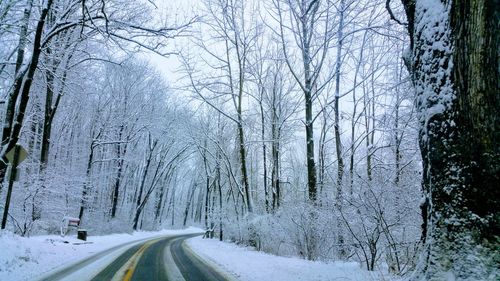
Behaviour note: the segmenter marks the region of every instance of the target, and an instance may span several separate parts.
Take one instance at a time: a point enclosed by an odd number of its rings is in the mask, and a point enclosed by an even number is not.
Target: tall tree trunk
[[[210,175],[209,171],[207,155],[206,151],[207,147],[207,139],[205,139],[204,142],[204,147],[201,149],[203,150],[202,155],[205,173],[206,178],[205,189],[204,211],[204,221],[205,229],[208,229],[209,206],[210,190]]]
[[[267,177],[268,179],[267,170],[267,149],[265,137],[265,118],[263,104],[263,90],[261,90],[261,93],[259,103],[260,108],[261,126],[261,135],[262,145],[263,167],[263,179],[265,203],[265,209],[268,214],[269,212],[269,201],[268,182]]]
[[[317,181],[315,160],[314,143],[314,133],[313,128],[314,124],[312,110],[313,112],[312,87],[313,87],[310,67],[311,62],[309,60],[310,55],[309,52],[309,46],[305,45],[303,52],[304,68],[305,88],[304,92],[305,102],[305,119],[306,141],[306,156],[308,180],[308,190],[309,200],[312,202],[316,202],[317,198],[317,187],[316,185]]]
[[[372,159],[374,148],[373,149],[374,137],[375,123],[374,112],[375,96],[374,98],[373,87],[374,83],[373,78],[373,74],[370,75],[371,81],[368,90],[366,85],[363,86],[363,93],[364,91],[363,100],[364,111],[365,133],[366,157],[366,171],[367,179],[370,183],[372,180]],[[369,95],[372,94],[372,96]]]
[[[334,126],[335,142],[337,158],[337,179],[335,200],[335,204],[340,213],[342,212],[343,204],[343,190],[342,186],[344,170],[344,165],[342,151],[342,145],[340,137],[340,110],[339,106],[340,94],[340,82],[342,57],[344,22],[344,16],[346,7],[345,0],[341,0],[339,8],[339,23],[337,35],[338,37],[337,56],[336,63],[336,76],[334,108],[335,114]],[[344,247],[344,236],[342,223],[339,219],[337,223],[337,239],[339,247],[339,257],[344,258],[346,254]]]
[[[196,189],[197,186],[195,182],[190,189],[189,188],[186,202],[186,207],[184,211],[184,215],[183,224],[184,228],[186,226],[190,208],[193,203],[192,203]]]
[[[400,116],[399,118],[400,112],[400,102],[401,104],[399,90],[400,89],[396,88],[396,98],[395,111],[394,130],[395,152],[394,151],[395,169],[395,177],[394,182],[396,186],[398,186],[400,181],[400,177],[401,171],[400,172],[401,162],[401,154],[400,150],[401,140],[402,136],[400,136],[399,128]]]
[[[341,0],[339,10],[339,24],[337,34],[338,32],[338,44],[337,49],[336,70],[335,94],[334,107],[335,115],[334,126],[335,142],[337,158],[337,174],[336,199],[338,204],[342,197],[342,183],[344,171],[344,165],[342,151],[342,145],[340,137],[340,111],[339,107],[340,93],[340,80],[341,72],[343,40],[344,18],[345,8],[346,10],[345,1]]]
[[[122,136],[123,134],[124,128],[123,124],[120,128],[119,134],[119,138],[120,144],[119,142],[116,146],[116,151],[118,166],[117,174],[115,179],[113,191],[112,195],[112,199],[111,218],[115,218],[117,209],[120,187],[120,185],[122,174],[124,163],[125,155],[127,151],[128,141],[124,143],[121,143]],[[123,144],[123,149],[122,147]]]
[[[139,218],[143,209],[144,205],[142,200],[142,196],[149,169],[151,162],[153,154],[153,152],[156,146],[158,141],[156,140],[152,141],[151,138],[151,134],[149,134],[149,140],[148,153],[146,159],[146,161],[143,174],[141,180],[136,203],[135,214],[133,222],[133,229],[136,230],[138,225]]]
[[[368,132],[367,137],[367,177],[370,182],[373,178],[373,166],[372,162],[373,156],[376,151],[374,147],[375,127],[376,123],[375,114],[376,99],[375,94],[375,89],[374,72],[370,76],[370,88],[371,96],[369,99],[369,104],[370,108],[369,113],[369,118],[367,121],[372,122]],[[372,65],[375,65],[375,63],[372,59]]]
[[[238,125],[237,123],[238,131],[239,147],[240,165],[240,169],[242,176],[242,183],[244,188],[246,200],[247,211],[251,213],[253,212],[253,204],[248,178],[247,166],[246,161],[246,150],[244,137],[243,122],[241,114],[241,108],[242,98],[241,93],[239,98],[238,113]]]
[[[281,189],[280,182],[280,144],[279,137],[280,139],[278,128],[273,128],[273,135],[272,154],[273,164],[271,180],[272,180],[273,198],[273,210],[277,210],[280,206]]]
[[[171,221],[171,226],[174,226],[175,222],[175,202],[176,192],[176,188],[173,188],[170,202],[169,209],[171,208],[172,212]]]
[[[241,41],[237,31],[235,30],[233,39],[235,51],[236,52],[238,69],[238,78],[236,107],[237,117],[237,125],[239,145],[240,167],[242,182],[246,198],[246,206],[249,213],[253,213],[253,201],[252,199],[246,162],[247,156],[243,123],[242,107],[244,88],[247,56],[246,58],[247,47],[245,43]],[[231,90],[234,90],[231,72],[231,66],[229,56],[230,51],[228,45],[226,45],[226,52],[229,69],[230,77]],[[232,14],[232,23],[235,24],[234,14]],[[231,7],[231,12],[234,13],[235,6]],[[218,124],[220,130],[220,120],[219,118]]]
[[[215,169],[216,169],[216,177],[215,179],[218,191],[219,203],[219,214],[218,212],[219,220],[219,240],[223,242],[223,222],[222,220],[223,216],[222,193],[221,174],[221,170],[220,163],[222,162],[221,151],[217,150],[216,156],[217,162]]]
[[[356,145],[355,130],[358,123],[359,118],[361,118],[361,114],[356,117],[357,111],[358,100],[356,94],[356,90],[358,83],[357,81],[359,73],[364,61],[364,53],[365,47],[367,40],[368,30],[366,30],[363,35],[362,44],[359,50],[358,63],[357,61],[353,82],[352,98],[353,108],[353,113],[351,123],[351,140],[350,149],[349,172],[349,194],[353,196],[354,182],[354,168],[355,154],[357,146]]]
[[[271,149],[272,163],[271,179],[272,187],[273,210],[276,211],[280,206],[280,196],[281,191],[280,180],[280,150],[281,132],[280,121],[279,117],[281,114],[281,107],[278,95],[279,89],[278,90],[275,83],[273,88],[272,97],[272,119],[271,123],[272,145]]]
[[[51,123],[50,125],[52,110],[52,106],[55,88],[55,75],[61,60],[58,56],[54,51],[54,47],[57,53],[57,40],[54,40],[54,42],[50,42],[45,49],[45,63],[46,67],[45,71],[46,85],[46,92],[44,112],[43,125],[43,130],[41,142],[40,161],[40,170],[41,172],[46,168],[48,160],[50,145]],[[53,25],[55,21],[54,12],[50,11],[47,17],[47,23]]]
[[[64,69],[60,81],[61,84],[54,102],[53,103],[55,85],[54,80],[54,74],[61,63],[59,59],[57,60],[48,56],[52,64],[52,70],[46,70],[46,80],[47,80],[44,118],[43,125],[43,131],[41,143],[40,165],[41,171],[47,166],[49,155],[51,139],[51,132],[53,120],[64,92],[69,69],[67,64],[71,61],[75,49],[73,49],[65,61]],[[69,48],[71,44],[67,43],[65,47],[65,50]],[[49,52],[50,48],[47,48],[47,53],[50,54]]]
[[[51,128],[51,124],[48,123],[51,118],[54,89],[55,85],[54,80],[54,74],[57,68],[56,63],[52,57],[51,59],[51,49],[49,46],[46,51],[48,59],[47,60],[49,65],[53,66],[45,71],[46,81],[46,91],[45,108],[44,115],[43,130],[41,147],[40,162],[40,167],[42,171],[46,167],[47,163],[49,154],[50,140]]]
[[[82,220],[85,208],[86,208],[88,202],[88,198],[87,197],[89,193],[91,179],[90,178],[91,173],[92,169],[93,155],[94,157],[94,150],[96,146],[93,139],[90,146],[90,150],[87,162],[86,172],[85,179],[82,189],[82,193],[80,201],[79,219]]]
[[[500,70],[498,51],[500,43],[500,0],[418,1],[402,0],[408,20],[411,53],[406,59],[416,89],[420,126],[419,138],[423,162],[423,188],[425,199],[422,208],[425,251],[414,279],[437,280],[449,279],[460,280],[500,280],[498,253],[500,246],[500,147],[499,139],[500,129],[500,94],[499,84]]]
[[[318,167],[317,172],[319,189],[320,203],[321,204],[323,193],[323,189],[325,184],[326,168],[326,139],[329,125],[327,123],[327,108],[324,107],[321,114],[323,118],[318,145]]]

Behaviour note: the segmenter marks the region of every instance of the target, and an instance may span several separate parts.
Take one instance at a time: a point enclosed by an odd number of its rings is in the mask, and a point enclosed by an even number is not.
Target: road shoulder
[[[235,273],[230,271],[222,266],[210,257],[201,253],[196,252],[190,245],[189,241],[193,239],[203,239],[199,237],[195,237],[187,239],[182,242],[182,247],[188,255],[195,259],[202,264],[205,264],[206,266],[211,268],[228,281],[238,281],[238,275]]]

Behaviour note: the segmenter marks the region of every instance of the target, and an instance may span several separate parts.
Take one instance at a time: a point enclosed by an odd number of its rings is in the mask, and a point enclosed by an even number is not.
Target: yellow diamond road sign
[[[28,153],[27,152],[21,145],[17,145],[9,151],[5,156],[9,162],[9,163],[13,163],[14,159],[15,152],[16,148],[19,148],[19,155],[17,160],[18,164],[20,163],[27,158]]]

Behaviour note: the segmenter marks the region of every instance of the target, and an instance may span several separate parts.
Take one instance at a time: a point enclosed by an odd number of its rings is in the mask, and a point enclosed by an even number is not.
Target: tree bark
[[[500,182],[500,117],[497,111],[500,106],[499,85],[500,69],[498,52],[500,23],[500,0],[426,1],[402,0],[408,20],[411,53],[406,59],[416,89],[420,126],[419,139],[423,162],[423,190],[425,198],[422,208],[425,251],[414,279],[437,280],[449,279],[462,280],[499,280],[498,250],[500,246],[500,191],[498,187]]]

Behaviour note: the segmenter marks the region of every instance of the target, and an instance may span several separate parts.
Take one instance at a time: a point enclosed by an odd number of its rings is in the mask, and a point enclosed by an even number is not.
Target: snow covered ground
[[[297,258],[281,257],[267,254],[233,244],[219,241],[215,239],[202,239],[200,236],[187,240],[188,246],[201,257],[208,260],[223,271],[233,274],[238,280],[245,281],[373,281],[393,280],[387,275],[380,272],[370,272],[362,269],[358,263],[350,262],[342,262],[326,263],[314,261],[309,261]]]
[[[191,233],[196,233],[202,231],[197,228],[189,228],[184,230],[167,230],[152,232],[135,232],[131,234],[117,234],[102,236],[89,236],[86,242],[76,239],[74,234],[64,237],[53,235],[35,236],[28,238],[20,237],[9,232],[0,232],[0,280],[7,280],[11,281],[24,280],[32,280],[37,277],[60,266],[75,262],[94,254],[121,244],[151,237]]]
[[[378,272],[369,272],[361,268],[360,264],[340,262],[328,263],[307,261],[302,259],[274,256],[230,243],[198,237],[187,240],[188,246],[198,255],[222,271],[232,275],[236,280],[249,281],[356,281],[392,280],[389,276]],[[131,234],[117,234],[102,236],[89,236],[86,242],[76,239],[74,235],[63,237],[55,235],[35,236],[28,238],[20,237],[9,232],[0,232],[0,280],[16,281],[21,280],[34,280],[42,275],[59,267],[68,265],[97,253],[125,243],[153,237],[200,232],[199,228],[190,228],[183,230],[166,230],[154,232],[135,232]],[[108,258],[115,257],[111,254]]]

